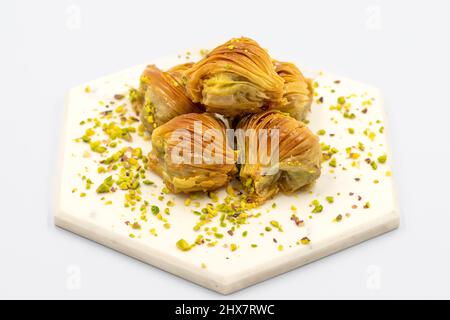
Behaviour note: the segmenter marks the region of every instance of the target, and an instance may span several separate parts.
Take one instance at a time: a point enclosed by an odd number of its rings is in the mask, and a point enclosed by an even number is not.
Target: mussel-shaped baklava
[[[286,193],[292,193],[313,182],[320,176],[321,164],[321,151],[318,137],[311,132],[302,122],[295,119],[284,113],[274,110],[270,110],[262,113],[247,116],[240,120],[238,127],[243,138],[238,139],[238,146],[241,165],[239,177],[244,187],[249,194],[252,201],[259,203],[271,198],[281,190]]]
[[[305,78],[296,65],[292,63],[275,61],[274,63],[276,72],[284,79],[284,99],[279,105],[273,106],[273,108],[287,113],[298,120],[304,120],[310,109],[313,99],[313,88],[311,79]]]
[[[228,117],[250,113],[255,113],[266,109],[271,105],[277,105],[283,102],[283,91],[284,81],[277,73],[269,54],[254,41],[248,38],[234,38],[212,50],[209,54],[186,71],[187,82],[186,89],[192,101],[203,104],[208,112],[218,113]]]
[[[152,134],[152,150],[149,156],[149,167],[162,177],[168,189],[175,193],[186,193],[198,191],[210,191],[226,185],[233,175],[237,172],[235,164],[235,153],[228,143],[224,122],[210,114],[189,113],[175,117],[154,130]]]
[[[147,131],[151,132],[157,127],[165,123],[178,115],[195,112],[201,112],[201,108],[190,100],[186,95],[183,80],[183,71],[191,65],[189,64],[185,64],[176,66],[164,73],[154,65],[148,65],[140,77],[140,86],[135,98],[132,102],[134,107]]]

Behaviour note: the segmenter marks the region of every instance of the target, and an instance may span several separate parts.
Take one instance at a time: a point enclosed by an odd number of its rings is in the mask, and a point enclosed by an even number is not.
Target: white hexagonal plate
[[[399,220],[392,178],[390,177],[389,154],[385,130],[382,134],[379,129],[384,126],[383,102],[378,90],[351,80],[323,73],[306,75],[314,76],[319,85],[317,99],[323,97],[323,104],[314,103],[309,117],[311,129],[315,132],[321,129],[327,130],[320,140],[340,150],[334,155],[338,167],[332,168],[326,161],[323,165],[322,175],[310,192],[304,191],[292,196],[280,195],[253,212],[261,212],[261,217],[249,219],[249,223],[240,227],[231,237],[226,231],[230,228],[220,228],[219,217],[208,226],[217,226],[224,236],[214,248],[206,245],[197,246],[187,252],[180,251],[175,244],[181,237],[192,243],[199,234],[192,229],[199,217],[191,212],[198,209],[193,205],[185,206],[185,196],[166,195],[163,201],[158,200],[163,184],[160,178],[151,172],[147,172],[147,176],[155,185],[142,187],[142,195],[145,200],[163,209],[168,199],[176,203],[167,219],[171,225],[170,229],[164,228],[162,222],[150,214],[147,222],[140,221],[139,207],[133,212],[123,206],[124,193],[120,191],[106,195],[104,200],[94,191],[106,176],[96,173],[101,155],[90,152],[87,144],[73,141],[82,136],[87,127],[79,123],[90,117],[95,118],[102,112],[117,93],[127,93],[129,86],[136,86],[141,72],[145,66],[141,65],[87,83],[71,89],[67,95],[60,165],[59,193],[55,217],[56,225],[208,288],[226,294],[246,287],[295,268],[398,227]],[[352,106],[350,111],[356,114],[356,119],[345,118],[342,112],[330,110],[339,96],[346,96]],[[152,62],[163,69],[187,61],[184,54]],[[132,145],[148,152],[151,148],[151,143],[134,134]],[[374,170],[364,159],[374,159],[386,153],[388,161]],[[358,142],[362,142],[366,148],[363,152],[353,148],[351,152],[360,153],[359,159],[350,159],[345,148],[358,146]],[[317,198],[325,209],[320,213],[312,213],[310,203]],[[271,220],[276,220],[282,225],[283,231],[265,231]],[[297,208],[295,214],[305,222],[303,227],[297,226],[291,219],[293,205]],[[137,220],[142,226],[141,230],[134,230],[124,222]],[[95,183],[90,190],[86,190],[82,176],[89,178]],[[299,244],[299,240],[306,236],[312,241],[307,245]],[[201,205],[212,201],[206,197],[199,200]],[[326,201],[326,196],[334,196],[334,204]],[[229,247],[232,242],[239,248],[232,252]],[[221,199],[226,193],[222,190],[218,193]],[[343,217],[339,223],[335,219],[339,214]],[[90,93],[85,92],[86,85],[92,89]],[[150,233],[149,229],[155,229],[157,236]],[[191,55],[190,59],[198,59],[198,55]],[[129,102],[124,100],[126,108],[130,108]],[[354,128],[354,134],[349,133],[348,128]],[[247,231],[247,237],[242,236],[242,231]],[[86,197],[79,197],[82,192],[86,193]],[[104,205],[109,199],[113,204]],[[370,208],[363,208],[368,201]],[[255,249],[250,244],[258,244]],[[362,102],[371,99],[372,103]],[[271,207],[275,201],[276,208]]]

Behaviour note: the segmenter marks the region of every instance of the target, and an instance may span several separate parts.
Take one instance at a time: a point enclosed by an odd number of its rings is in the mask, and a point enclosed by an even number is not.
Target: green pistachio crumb
[[[103,152],[107,151],[107,148],[103,146],[101,146],[101,142],[99,141],[93,141],[95,142],[90,142],[90,149],[94,152],[101,153],[105,153]]]
[[[337,100],[338,104],[343,105],[346,103],[346,100],[344,96],[339,96]]]
[[[365,147],[363,143],[362,142],[358,142],[358,148],[360,151],[364,151],[365,149]]]
[[[152,205],[151,207],[151,211],[153,215],[155,215],[159,213],[160,211],[159,207],[155,205]]]
[[[315,213],[319,213],[323,211],[323,207],[317,199],[315,200],[313,200],[311,204],[314,206],[313,210],[310,212]]]
[[[168,202],[167,200],[167,205],[168,207],[172,207],[176,205],[175,204],[174,201],[170,200]]]
[[[186,241],[187,240],[181,239],[176,242],[176,245],[180,250],[185,251],[189,251],[191,249],[191,245],[188,245],[190,244]]]
[[[169,194],[170,192],[170,191],[167,187],[163,187],[162,190],[163,193],[165,194]]]
[[[270,221],[270,224],[274,227],[278,229],[279,231],[283,231],[281,226],[279,222],[275,220],[271,220],[273,221]]]
[[[114,182],[112,176],[109,176],[104,180],[102,184],[100,184],[96,191],[98,193],[109,193]]]
[[[308,245],[310,243],[310,239],[308,237],[304,237],[299,241],[304,245]]]
[[[336,158],[332,158],[329,162],[329,166],[334,167],[338,166],[337,165],[337,163]]]
[[[383,164],[385,163],[387,159],[387,155],[383,155],[378,157],[378,162],[382,164]]]
[[[334,202],[334,197],[330,196],[327,196],[326,198],[327,202],[331,204],[332,203]]]
[[[130,226],[134,229],[138,229],[137,230],[141,229],[141,225],[137,222],[135,222]]]

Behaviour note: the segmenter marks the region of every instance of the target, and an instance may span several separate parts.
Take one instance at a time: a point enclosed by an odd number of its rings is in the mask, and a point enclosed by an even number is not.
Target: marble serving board
[[[130,87],[136,87],[145,65],[140,65],[83,84],[71,89],[66,96],[55,220],[56,225],[188,280],[223,294],[228,294],[288,271],[398,227],[399,217],[391,171],[383,103],[379,90],[352,80],[323,72],[305,73],[314,78],[316,90],[308,125],[313,132],[319,132],[324,151],[332,156],[322,164],[322,175],[314,186],[290,196],[279,195],[262,206],[252,210],[246,222],[229,234],[230,225],[220,226],[220,214],[205,226],[209,231],[193,229],[200,217],[194,213],[213,201],[206,195],[201,195],[186,204],[187,195],[166,194],[162,180],[147,169],[146,178],[155,184],[149,185],[141,184],[141,200],[133,208],[124,206],[125,192],[120,189],[113,193],[97,194],[96,189],[109,174],[114,176],[114,172],[98,173],[100,161],[124,146],[140,147],[146,155],[151,149],[151,143],[146,135],[132,134],[132,142],[121,140],[115,150],[110,148],[103,154],[94,152],[80,139],[97,118],[106,123],[99,115],[120,106],[127,117],[133,116],[128,98],[114,99],[118,94],[126,95]],[[150,62],[164,69],[180,63],[200,59],[200,54],[193,51]],[[183,252],[175,245],[180,238],[193,244],[199,233],[208,241]],[[148,212],[144,221],[140,207],[144,201],[161,209],[160,217]],[[104,142],[106,137],[99,126],[92,138]],[[224,189],[217,192],[219,203],[227,195]],[[282,227],[282,232],[270,224],[276,220]],[[170,214],[163,213],[170,201]],[[220,239],[216,237],[217,232],[224,236]],[[296,223],[292,217],[293,213],[298,218]],[[87,189],[87,178],[92,187]]]

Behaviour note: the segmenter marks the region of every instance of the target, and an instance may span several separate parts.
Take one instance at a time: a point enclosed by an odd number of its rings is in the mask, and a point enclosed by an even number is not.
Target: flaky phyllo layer
[[[304,120],[310,110],[313,98],[313,91],[312,80],[304,77],[304,76],[294,63],[274,61],[275,69],[278,75],[282,77],[284,81],[284,100],[280,103],[272,106],[272,109],[278,110],[287,113],[298,120]]]
[[[234,116],[249,113],[256,113],[271,105],[283,103],[284,80],[276,72],[272,60],[266,51],[253,40],[246,38],[240,38],[229,41],[211,51],[208,56],[198,62],[185,72],[188,79],[187,91],[192,100],[203,104],[208,111],[222,114],[226,116]]]
[[[183,72],[192,65],[190,64],[185,64],[176,66],[166,72],[161,71],[154,65],[148,65],[142,74],[140,80],[140,87],[136,94],[133,105],[136,112],[139,116],[147,131],[152,133],[153,129],[165,123],[176,116],[193,112],[201,112],[202,108],[193,102],[187,97],[183,83]]]
[[[320,175],[321,154],[318,138],[300,121],[306,118],[311,106],[313,94],[312,80],[305,78],[295,64],[275,60],[253,40],[245,37],[232,39],[212,50],[198,62],[179,65],[165,71],[159,70],[155,65],[149,65],[142,74],[139,88],[130,90],[131,101],[145,128],[151,135],[153,149],[149,156],[149,168],[159,174],[172,192],[210,191],[226,185],[232,180],[240,181],[249,202],[260,203],[274,196],[280,191],[291,193],[315,181]]]
[[[245,188],[256,202],[262,202],[276,194],[280,190],[286,193],[292,193],[316,180],[320,175],[321,151],[318,137],[311,132],[304,124],[281,112],[274,110],[244,117],[239,123],[237,127],[246,131],[255,131],[256,141],[246,135],[245,142],[245,159],[239,173],[239,178]],[[265,155],[260,150],[263,146],[268,150],[269,159],[259,159],[255,163],[249,159],[255,153],[248,151],[256,147],[256,155]],[[260,140],[262,130],[267,130],[268,141],[264,142]],[[273,144],[271,132],[277,132],[277,143]]]
[[[223,186],[229,182],[233,175],[237,172],[235,164],[235,154],[226,141],[226,136],[224,124],[213,116],[206,113],[201,114],[191,113],[178,116],[152,131],[152,151],[149,157],[149,167],[161,176],[169,189],[173,192],[188,192],[213,190]]]

